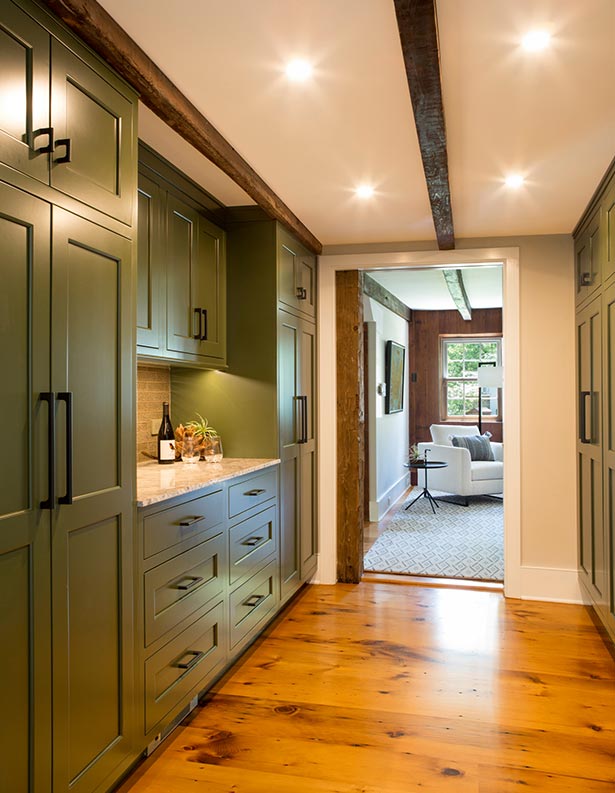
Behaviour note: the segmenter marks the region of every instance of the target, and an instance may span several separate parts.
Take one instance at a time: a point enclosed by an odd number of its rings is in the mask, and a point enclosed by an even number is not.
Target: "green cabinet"
[[[585,214],[575,230],[575,263],[578,307],[576,320],[577,332],[577,438],[579,579],[583,590],[615,642],[615,440],[615,160],[598,187]]]
[[[10,93],[0,105],[0,158],[2,162],[130,226],[134,208],[135,174],[132,165],[135,157],[136,113],[132,94],[112,72],[68,34],[60,31],[49,17],[32,4],[6,2],[3,7],[0,25],[0,67],[5,85],[10,86]],[[32,16],[38,17],[53,30],[49,30]]]
[[[280,302],[288,310],[294,311],[313,319],[315,318],[316,302],[316,257],[308,251],[283,228],[278,226],[277,254],[278,266],[278,297]]]
[[[20,729],[7,720],[5,746],[12,746],[8,772],[12,790],[90,791],[125,767],[132,753],[133,678],[131,557],[133,485],[132,308],[123,296],[131,292],[132,244],[123,237],[3,184],[0,193],[5,312],[0,347],[2,363],[11,374],[12,387],[2,390],[0,409],[18,429],[3,465],[1,563],[3,567],[2,586],[14,586],[13,596],[2,599],[2,644],[15,648],[4,663],[5,703],[10,703]],[[10,669],[18,661],[20,672],[15,676]]]
[[[205,216],[205,209],[192,197],[184,193],[152,169],[143,164],[139,176],[139,240],[137,306],[137,331],[138,353],[142,358],[159,359],[184,365],[217,368],[226,366],[226,233]]]
[[[315,325],[279,309],[278,316],[278,363],[279,435],[281,467],[281,522],[280,553],[282,597],[290,594],[315,571],[317,557],[315,507],[315,424],[314,419]]]

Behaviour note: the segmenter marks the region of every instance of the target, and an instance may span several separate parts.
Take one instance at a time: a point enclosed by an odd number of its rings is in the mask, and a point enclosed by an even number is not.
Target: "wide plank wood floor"
[[[120,787],[121,793],[403,793],[410,791],[476,793],[509,793],[522,790],[546,793],[612,793],[615,789],[615,664],[584,607],[508,600],[499,593],[373,583],[308,587],[154,756],[143,763]]]

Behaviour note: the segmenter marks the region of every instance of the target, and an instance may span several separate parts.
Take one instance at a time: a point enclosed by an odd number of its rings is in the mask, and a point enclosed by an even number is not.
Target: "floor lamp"
[[[478,420],[479,432],[482,436],[482,388],[501,388],[503,384],[503,367],[490,363],[479,364],[477,373],[478,385]]]

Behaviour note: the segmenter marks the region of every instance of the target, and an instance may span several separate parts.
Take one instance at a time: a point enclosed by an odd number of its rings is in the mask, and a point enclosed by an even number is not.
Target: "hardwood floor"
[[[123,793],[393,793],[455,791],[462,793],[508,793],[524,790],[546,793],[613,793],[615,782],[615,664],[584,607],[503,599],[500,593],[375,583],[308,587],[208,697],[155,755],[140,766],[119,790]]]

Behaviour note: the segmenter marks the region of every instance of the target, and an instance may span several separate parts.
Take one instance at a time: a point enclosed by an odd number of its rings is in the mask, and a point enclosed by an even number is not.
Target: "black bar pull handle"
[[[205,657],[205,653],[202,651],[186,651],[179,659],[184,658],[189,655],[192,655],[193,657],[190,661],[186,663],[177,661],[176,663],[177,668],[183,669],[187,671],[191,669],[201,660]]]
[[[308,398],[305,394],[302,398],[303,402],[303,422],[304,426],[303,435],[303,443],[308,443]]]
[[[36,154],[49,153],[53,153],[54,149],[54,127],[47,127],[45,128],[40,128],[32,132],[32,149]],[[48,137],[47,145],[38,149],[34,148],[34,142],[36,138],[43,135]]]
[[[64,156],[56,158],[54,161],[56,164],[69,163],[71,162],[71,141],[70,137],[65,139],[59,139],[55,141],[55,148],[61,147],[65,147],[65,152]]]
[[[208,340],[208,326],[207,313],[207,309],[201,309],[201,312],[203,320],[203,330],[200,339],[204,341]]]
[[[263,594],[261,595],[253,595],[244,601],[243,605],[253,608],[255,607],[267,597]]]
[[[592,391],[580,391],[580,400],[579,405],[580,409],[579,424],[579,436],[581,443],[592,443],[592,437],[587,437],[586,432],[587,416],[586,405],[586,401],[589,396],[591,399]]]
[[[195,516],[191,518],[186,518],[180,521],[179,525],[183,527],[188,527],[193,525],[203,520],[204,520],[204,516]]]
[[[72,392],[58,392],[57,397],[57,401],[64,401],[66,405],[66,494],[58,499],[58,504],[69,505],[73,504],[73,396]]]
[[[48,479],[48,498],[40,502],[40,509],[46,509],[53,510],[55,505],[55,456],[56,448],[55,413],[55,395],[51,392],[42,392],[39,397],[41,401],[48,403],[48,469],[47,473]]]
[[[198,320],[198,330],[193,336],[194,339],[200,340],[202,336],[202,316],[200,308],[194,308],[194,313]]]
[[[251,537],[247,539],[243,540],[241,544],[247,546],[251,547],[255,547],[260,542],[263,540],[263,537],[255,536],[256,537]]]
[[[307,299],[307,291],[305,287],[299,286],[296,291],[296,295],[298,300],[303,300]]]
[[[202,577],[196,576],[194,577],[188,577],[188,582],[186,583],[177,584],[176,586],[177,590],[188,591],[193,588],[199,583],[205,579]],[[182,581],[186,581],[186,578],[183,578]]]
[[[248,491],[245,491],[243,495],[250,496],[257,496],[267,491],[263,488],[256,488]]]

